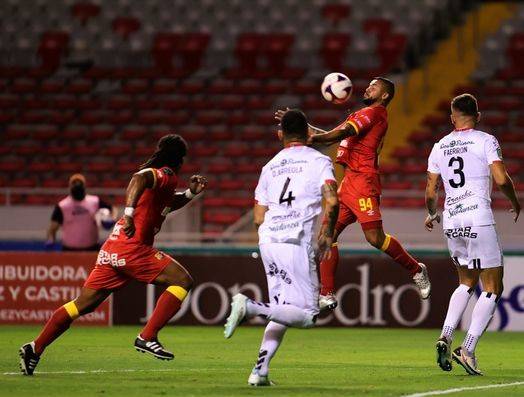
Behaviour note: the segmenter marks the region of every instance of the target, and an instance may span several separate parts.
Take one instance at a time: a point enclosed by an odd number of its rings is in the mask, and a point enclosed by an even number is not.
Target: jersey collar
[[[291,142],[285,145],[285,149],[293,147],[296,147],[305,146],[305,144],[300,142]]]
[[[466,128],[454,129],[453,133],[454,132],[461,132],[470,130],[474,129],[472,127],[468,127]]]

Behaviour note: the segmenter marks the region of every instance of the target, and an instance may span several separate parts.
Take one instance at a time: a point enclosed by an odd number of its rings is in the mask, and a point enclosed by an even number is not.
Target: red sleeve
[[[376,123],[377,117],[377,113],[375,110],[375,108],[367,107],[351,114],[347,119],[345,123],[352,125],[357,132],[358,135],[369,130]]]

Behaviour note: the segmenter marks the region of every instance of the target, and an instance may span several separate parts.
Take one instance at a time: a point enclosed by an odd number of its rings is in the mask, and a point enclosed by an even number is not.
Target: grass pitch
[[[338,328],[323,328],[308,330],[290,330],[271,366],[270,377],[277,385],[270,388],[252,388],[247,385],[247,378],[256,359],[263,328],[257,327],[240,327],[231,340],[224,340],[220,327],[192,327],[170,326],[159,335],[166,347],[175,353],[175,360],[167,362],[136,352],[132,345],[140,327],[120,326],[111,328],[73,327],[46,351],[33,377],[25,377],[18,373],[18,349],[23,343],[33,339],[41,327],[25,327],[1,326],[0,331],[0,396],[127,396],[316,396],[396,396],[457,388],[524,382],[524,333],[487,333],[480,342],[477,353],[485,377],[469,377],[461,367],[454,365],[453,372],[442,372],[435,362],[434,345],[438,330]],[[479,396],[524,396],[524,384],[504,387],[457,392],[450,395]],[[456,334],[455,341],[461,341],[463,334]]]

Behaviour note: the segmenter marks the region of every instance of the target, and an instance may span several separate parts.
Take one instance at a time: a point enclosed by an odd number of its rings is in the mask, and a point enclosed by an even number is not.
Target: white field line
[[[497,388],[508,387],[513,386],[524,385],[524,381],[520,381],[518,382],[499,384],[485,385],[481,386],[469,387],[456,388],[443,390],[437,390],[419,393],[404,395],[404,397],[423,397],[428,396],[450,394],[464,391],[475,390],[479,390]]]
[[[146,372],[165,372],[182,371],[184,370],[174,369],[124,369],[106,370],[102,369],[81,371],[83,370],[75,371],[35,371],[35,375],[42,374],[88,374],[111,373],[123,373]],[[6,376],[13,375],[23,375],[20,371],[16,372],[5,372],[1,374]]]

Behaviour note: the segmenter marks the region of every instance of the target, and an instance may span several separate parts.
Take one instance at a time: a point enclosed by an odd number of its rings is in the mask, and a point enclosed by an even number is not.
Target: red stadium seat
[[[131,17],[116,17],[112,22],[112,27],[113,31],[125,40],[127,40],[131,34],[139,30],[141,26],[140,22],[137,18]]]
[[[365,32],[377,34],[376,35],[380,42],[383,39],[388,36],[391,31],[392,24],[390,20],[379,18],[370,18],[365,20],[363,24],[363,29]]]
[[[325,4],[322,8],[322,16],[327,20],[331,22],[334,26],[338,26],[340,22],[349,17],[351,12],[351,6],[347,4]]]
[[[55,31],[43,32],[38,50],[38,54],[41,59],[41,69],[47,73],[52,73],[59,67],[62,56],[65,54],[69,40],[69,35],[67,32]]]
[[[89,19],[93,18],[98,16],[100,12],[100,7],[99,5],[87,2],[81,2],[74,4],[71,8],[72,15],[79,20],[82,25],[86,25]]]
[[[325,67],[331,70],[344,70],[344,58],[351,41],[351,37],[349,34],[339,33],[326,33],[322,38],[322,42],[320,50],[320,55],[323,60]],[[317,90],[318,92],[318,85]]]

